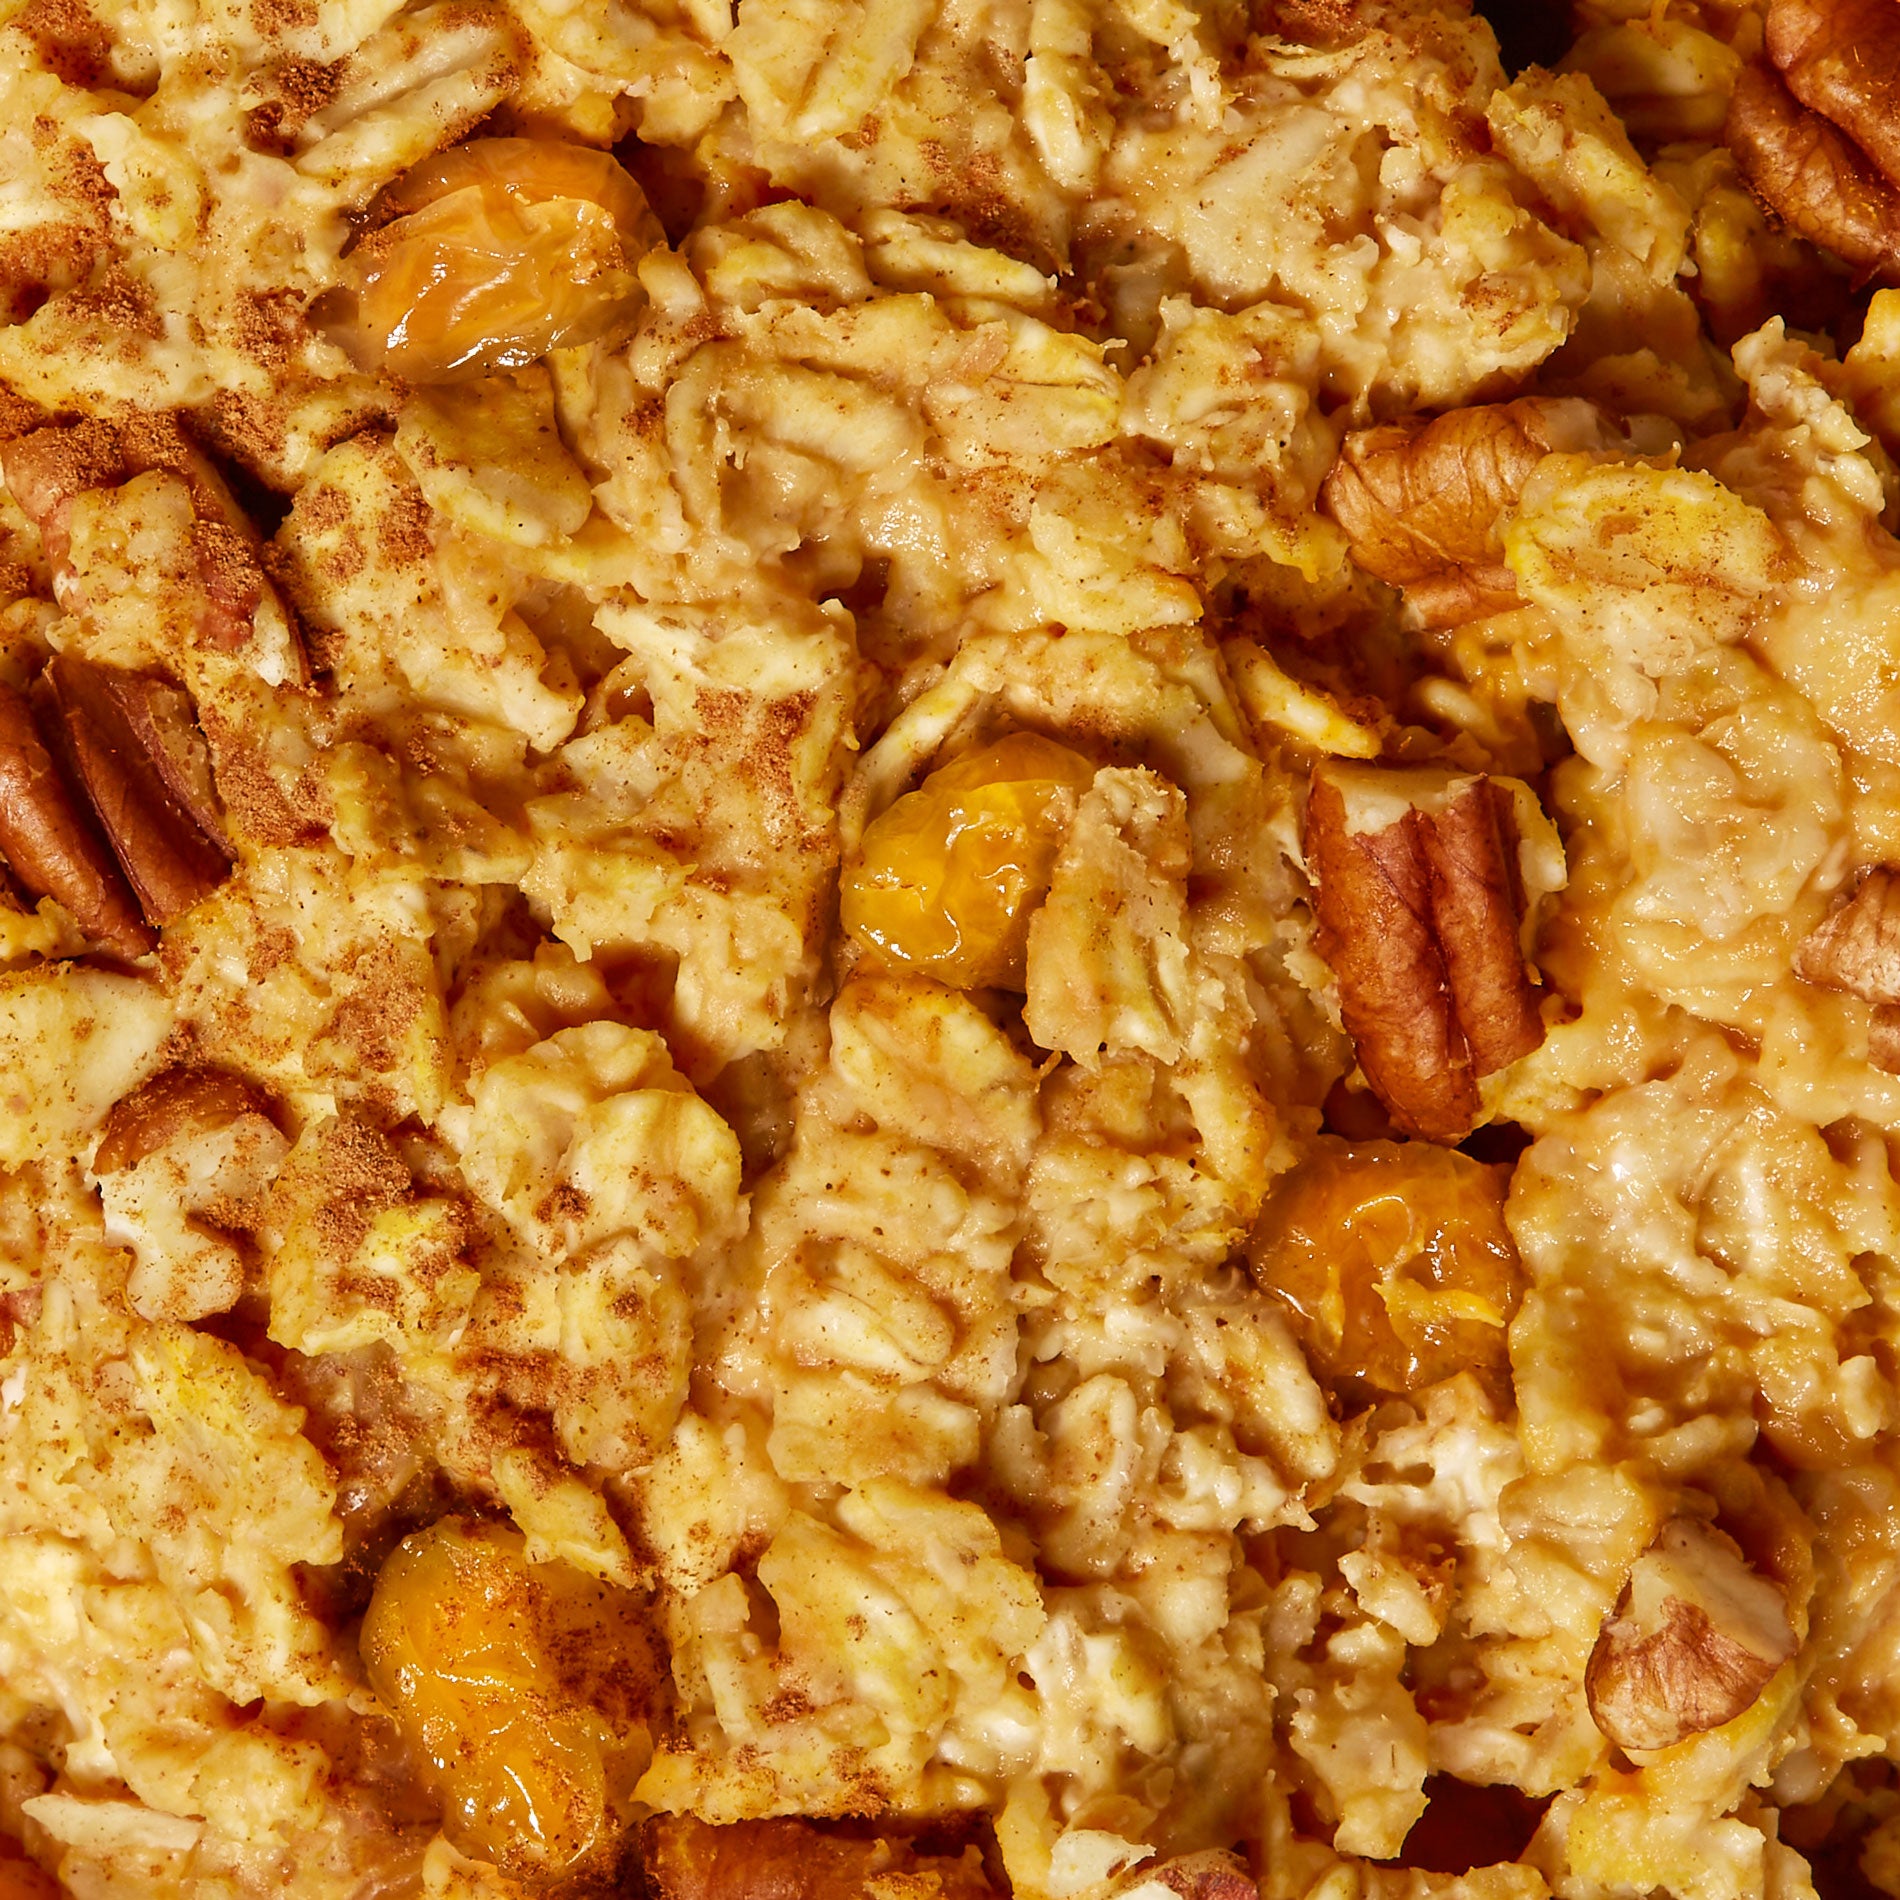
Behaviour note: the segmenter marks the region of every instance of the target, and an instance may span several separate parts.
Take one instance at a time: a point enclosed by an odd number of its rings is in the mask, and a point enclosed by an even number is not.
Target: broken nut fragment
[[[1314,770],[1307,813],[1306,847],[1320,927],[1316,944],[1338,979],[1342,1016],[1367,1080],[1403,1132],[1453,1144],[1469,1133],[1481,1110],[1477,1081],[1539,1047],[1545,1033],[1519,939],[1525,908],[1515,794],[1502,782],[1466,774],[1330,763]]]
[[[96,419],[38,429],[0,445],[0,472],[9,493],[39,529],[49,554],[63,573],[55,582],[70,607],[69,528],[74,501],[84,492],[118,487],[143,474],[161,472],[178,477],[189,491],[193,515],[191,550],[203,594],[199,629],[212,647],[234,653],[256,641],[259,660],[271,675],[303,683],[309,670],[299,637],[264,574],[261,541],[256,528],[212,462],[171,414],[149,414],[113,421]]]
[[[1844,132],[1885,178],[1900,181],[1900,13],[1890,0],[1772,0],[1764,25],[1765,50],[1794,98]]]
[[[1793,962],[1794,973],[1802,980],[1858,997],[1874,1005],[1868,1044],[1868,1061],[1885,1072],[1900,1074],[1900,869],[1883,865],[1872,868],[1846,902],[1840,905],[1798,945]]]
[[[206,747],[193,718],[189,696],[168,682],[86,662],[72,654],[60,654],[48,664],[45,675],[66,732],[73,765],[150,923],[161,926],[181,915],[222,883],[234,856],[224,838]]]
[[[192,1323],[229,1310],[243,1294],[249,1271],[244,1236],[255,1224],[261,1199],[290,1149],[262,1093],[238,1076],[217,1070],[182,1066],[167,1070],[113,1105],[93,1158],[108,1234],[134,1257],[125,1290],[127,1303],[141,1318]]]
[[[1733,1720],[1747,1709],[1798,1648],[1783,1591],[1752,1570],[1733,1541],[1699,1520],[1678,1519],[1669,1523],[1634,1565],[1613,1613],[1604,1622],[1587,1666],[1585,1684],[1589,1707],[1600,1732],[1622,1748],[1658,1750]]]
[[[62,905],[88,937],[125,957],[141,957],[153,947],[153,937],[109,850],[60,775],[24,696],[0,685],[0,850],[23,886],[36,897],[50,896]]]
[[[270,1105],[261,1092],[245,1079],[220,1069],[181,1066],[167,1069],[115,1103],[106,1118],[92,1165],[94,1174],[101,1177],[129,1170],[186,1134],[217,1131],[245,1115],[270,1116]]]
[[[945,1900],[994,1900],[995,1892],[974,1849],[959,1856],[918,1854],[902,1838],[859,1838],[826,1830],[799,1818],[761,1819],[714,1826],[685,1815],[659,1815],[648,1821],[641,1835],[643,1873],[656,1900],[851,1900],[870,1891],[927,1891]]]
[[[1203,1850],[1137,1869],[1124,1876],[1114,1889],[1115,1900],[1260,1900],[1258,1884],[1245,1872],[1237,1857],[1226,1850]]]
[[[1754,193],[1796,233],[1832,251],[1866,275],[1900,278],[1900,14],[1888,0],[1772,0],[1765,22],[1764,47],[1773,69],[1758,66],[1743,70],[1733,89],[1723,136]]]
[[[1444,627],[1522,604],[1514,576],[1503,559],[1502,526],[1530,474],[1548,453],[1602,448],[1610,440],[1602,411],[1583,399],[1528,399],[1461,409],[1429,421],[1419,417],[1349,433],[1321,489],[1321,503],[1345,532],[1359,567],[1404,590],[1408,605],[1427,626]]]
[[[1723,136],[1743,176],[1758,198],[1798,235],[1836,255],[1866,275],[1900,279],[1900,193],[1853,141],[1823,116],[1803,107],[1777,76],[1756,66],[1743,70],[1733,90]]]

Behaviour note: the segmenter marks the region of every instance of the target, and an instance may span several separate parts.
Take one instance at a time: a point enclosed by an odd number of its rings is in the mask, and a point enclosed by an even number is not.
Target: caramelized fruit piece
[[[1249,1261],[1257,1282],[1291,1307],[1310,1360],[1323,1377],[1392,1393],[1411,1392],[1465,1368],[1496,1375],[1506,1368],[1506,1327],[1523,1289],[1523,1272],[1502,1216],[1502,1191],[1496,1171],[1457,1152],[1424,1142],[1348,1142],[1322,1137],[1271,1198],[1249,1246]]]
[[[478,140],[430,159],[388,187],[377,208],[394,219],[364,239],[346,261],[347,279],[318,314],[360,364],[420,383],[453,382],[528,363],[558,347],[588,342],[633,321],[645,301],[634,267],[664,237],[631,176],[606,153],[547,140]]]
[[[551,1877],[581,1866],[612,1847],[630,1815],[631,1788],[652,1753],[643,1716],[660,1665],[637,1598],[558,1563],[530,1565],[520,1535],[508,1528],[444,1520],[405,1539],[383,1565],[359,1639],[369,1680],[431,1772],[445,1806],[444,1829],[458,1849],[521,1875]]]
[[[433,156],[393,181],[377,198],[372,217],[379,223],[407,216],[452,193],[472,187],[497,186],[526,204],[559,197],[590,201],[606,211],[627,241],[643,250],[664,241],[639,184],[611,154],[590,147],[528,138],[494,138],[470,141]]]
[[[1040,735],[1020,732],[937,771],[866,827],[859,866],[846,881],[841,898],[843,928],[885,965],[932,976],[954,987],[1023,986],[1029,918],[1044,896],[1077,794],[1091,782],[1094,768],[1076,753]]]

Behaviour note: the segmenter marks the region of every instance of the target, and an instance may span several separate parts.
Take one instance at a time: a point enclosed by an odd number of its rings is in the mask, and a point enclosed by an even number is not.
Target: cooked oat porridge
[[[1848,1900],[1900,1893],[1900,288],[1900,4],[1895,0],[1579,0],[1574,10],[1418,0],[0,0],[0,1900]]]

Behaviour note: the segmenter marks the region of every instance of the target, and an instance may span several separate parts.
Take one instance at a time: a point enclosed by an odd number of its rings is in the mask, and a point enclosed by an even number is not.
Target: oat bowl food
[[[1596,0],[1475,15],[1437,0],[0,0],[0,1900],[1853,1900],[1900,1890],[1900,287],[1900,0]]]

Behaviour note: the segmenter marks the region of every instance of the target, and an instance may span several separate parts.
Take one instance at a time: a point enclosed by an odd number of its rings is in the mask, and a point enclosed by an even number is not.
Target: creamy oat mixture
[[[1900,72],[1896,0],[1582,0],[1527,64],[1443,0],[0,0],[0,1897],[756,1900],[1809,1900],[1900,1890],[1900,561]]]

